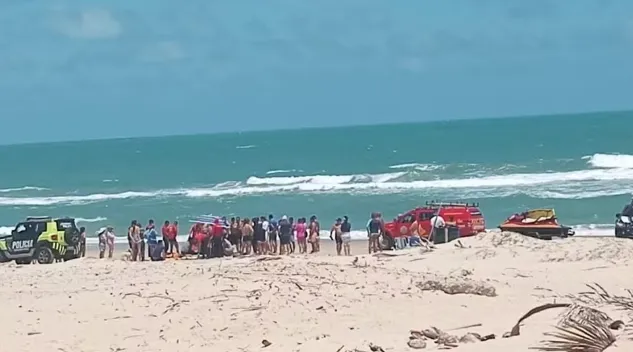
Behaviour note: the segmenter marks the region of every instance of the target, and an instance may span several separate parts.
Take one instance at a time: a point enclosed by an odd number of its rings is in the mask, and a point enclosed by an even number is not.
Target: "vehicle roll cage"
[[[441,201],[436,200],[432,201],[427,201],[425,206],[432,207],[479,207],[479,203],[477,202],[467,203],[469,202],[445,201]]]

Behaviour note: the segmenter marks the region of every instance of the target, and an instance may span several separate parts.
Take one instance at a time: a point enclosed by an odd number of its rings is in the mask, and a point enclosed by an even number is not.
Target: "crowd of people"
[[[194,255],[200,258],[213,258],[238,255],[263,255],[270,254],[289,255],[293,253],[306,254],[318,253],[321,249],[321,226],[316,216],[297,218],[283,216],[277,221],[272,214],[267,217],[241,218],[212,217],[194,222],[188,233],[187,245],[182,250],[178,242],[179,226],[177,221],[165,221],[159,231],[154,221],[150,219],[145,227],[135,220],[131,222],[127,232],[127,237],[131,261],[144,261],[146,258],[153,261],[161,261],[171,257],[179,257],[185,254]],[[329,234],[330,239],[336,242],[337,255],[351,256],[351,221],[345,216],[335,220],[330,229]],[[385,231],[384,222],[380,213],[374,212],[371,216],[366,226],[369,253],[382,251],[380,240]],[[114,252],[116,236],[112,227],[108,226],[97,231],[99,254],[99,258],[112,258]],[[406,239],[407,245],[420,245],[417,227],[411,231],[416,238]],[[81,228],[82,236],[83,250],[85,254],[85,228]]]

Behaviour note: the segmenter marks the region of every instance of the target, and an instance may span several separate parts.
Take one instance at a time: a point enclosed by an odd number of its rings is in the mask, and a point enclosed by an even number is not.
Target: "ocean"
[[[178,220],[184,233],[190,219],[203,214],[249,217],[272,214],[299,217],[318,216],[326,229],[336,217],[348,215],[355,229],[354,237],[364,239],[363,227],[371,211],[381,211],[388,220],[428,200],[479,201],[488,228],[494,228],[510,214],[531,208],[554,207],[561,222],[576,227],[579,234],[589,231],[611,236],[614,216],[630,200],[633,189],[633,112],[568,115],[450,121],[410,124],[161,137],[0,146],[0,164],[4,166],[0,175],[0,232],[8,233],[16,222],[30,215],[73,216],[88,229],[90,237],[100,227],[112,224],[121,236],[131,220]]]

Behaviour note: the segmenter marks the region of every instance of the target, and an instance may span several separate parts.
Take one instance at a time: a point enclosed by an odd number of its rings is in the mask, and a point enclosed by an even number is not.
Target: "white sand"
[[[386,351],[414,351],[407,344],[411,330],[422,330],[433,326],[446,331],[466,325],[478,324],[482,326],[448,332],[459,337],[469,332],[497,335],[495,340],[458,345],[458,351],[524,351],[539,345],[545,331],[552,331],[564,309],[552,309],[527,319],[518,337],[501,338],[502,334],[509,331],[520,316],[539,304],[570,302],[568,295],[588,290],[585,284],[598,283],[613,294],[624,295],[624,288],[633,288],[632,269],[628,266],[633,258],[633,241],[610,238],[573,238],[557,241],[540,241],[513,234],[491,233],[460,240],[466,248],[458,248],[452,243],[441,245],[433,252],[423,253],[418,249],[390,253],[398,257],[358,256],[357,263],[351,264],[354,257],[318,256],[297,256],[261,262],[254,258],[133,263],[86,258],[62,264],[21,266],[11,263],[0,266],[2,273],[2,349],[9,351],[170,351],[261,351],[263,339],[272,343],[265,351],[312,351],[317,352],[370,351],[369,343],[380,346]],[[448,294],[437,291],[425,291],[447,283],[469,283],[474,294]],[[626,313],[605,307],[611,318],[629,321]],[[631,350],[623,341],[608,351]],[[433,340],[426,340],[426,351],[439,348]]]

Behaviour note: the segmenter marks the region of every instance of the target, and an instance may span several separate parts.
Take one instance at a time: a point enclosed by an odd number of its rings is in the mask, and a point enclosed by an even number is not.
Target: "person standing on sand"
[[[154,251],[154,250],[158,243],[158,236],[157,232],[155,228],[154,220],[150,219],[147,226],[146,227],[144,232],[144,236],[147,240],[148,254],[148,258],[152,258]]]
[[[173,221],[173,222],[169,227],[169,242],[170,240],[169,246],[170,248],[169,253],[173,256],[174,252],[174,248],[177,256],[180,256],[180,250],[178,240],[178,221]]]
[[[367,225],[368,239],[369,237],[368,249],[369,255],[373,252],[376,253],[382,250],[380,243],[380,237],[383,232],[383,225],[381,220],[379,216],[379,213],[373,212],[369,221]]]
[[[343,245],[344,253],[347,257],[351,255],[351,224],[349,221],[348,216],[344,216],[343,221],[340,228],[341,228],[341,238]]]
[[[106,233],[107,229],[108,228],[104,227],[97,231],[98,242],[99,256],[100,259],[103,259],[105,255],[106,247]]]
[[[286,215],[283,215],[279,223],[279,229],[280,247],[279,254],[282,255],[284,254],[289,255],[291,250],[290,242],[291,243],[292,226],[288,219]]]
[[[223,257],[224,253],[224,246],[223,239],[225,230],[223,225],[219,219],[215,219],[213,224],[211,228],[212,244],[211,257],[214,258],[219,258]]]
[[[142,240],[140,236],[140,231],[138,226],[136,220],[133,220],[128,230],[128,236],[130,240],[130,244],[132,253],[132,261],[137,261],[139,258],[140,243]]]
[[[259,244],[262,248],[261,254],[270,254],[271,249],[270,246],[270,237],[269,233],[270,229],[270,224],[263,215],[260,218],[260,222],[265,239],[263,243]]]
[[[316,253],[320,251],[320,225],[315,214],[310,219],[310,224],[309,228],[310,236],[310,242],[312,247],[311,254]]]
[[[170,243],[169,239],[170,235],[170,221],[166,220],[163,225],[161,229],[161,233],[163,242],[164,243],[165,251],[166,255],[169,252],[170,248],[169,249]]]
[[[106,236],[106,242],[108,249],[108,258],[112,259],[113,257],[114,249],[115,245],[116,235],[113,229],[113,227],[109,226],[107,227]]]
[[[268,217],[268,229],[269,249],[272,253],[273,254],[277,254],[278,244],[278,224],[273,215],[271,213]]]
[[[241,249],[240,243],[241,241],[242,233],[239,218],[232,217],[230,220],[229,238],[228,238],[231,245],[235,246],[238,252],[238,254]]]
[[[85,227],[81,227],[79,231],[80,231],[80,244],[79,253],[80,257],[85,257],[86,249],[86,231]]]
[[[242,242],[241,253],[245,255],[251,254],[253,238],[254,231],[249,219],[245,218],[243,221],[242,230],[241,232],[243,237]]]
[[[342,248],[341,227],[342,220],[341,218],[337,218],[335,222],[332,226],[330,233],[330,239],[336,241],[336,247],[337,255],[341,255]],[[333,235],[334,233],[334,238],[332,237]]]
[[[299,253],[302,254],[307,253],[307,246],[306,239],[307,235],[306,233],[307,229],[306,222],[305,218],[300,218],[295,226],[295,227],[297,242],[299,249]]]
[[[143,227],[140,223],[137,222],[136,227],[137,227],[137,231],[140,237],[139,248],[138,256],[140,261],[145,261],[145,251],[146,247],[144,234]]]
[[[294,253],[295,252],[296,244],[296,238],[295,225],[294,219],[293,217],[289,217],[289,221],[291,228],[290,248],[290,253]]]
[[[431,230],[430,243],[434,243],[438,240],[438,236],[444,236],[443,240],[442,238],[443,243],[448,242],[447,237],[447,230],[445,220],[439,214],[434,216],[430,220],[431,226]]]

